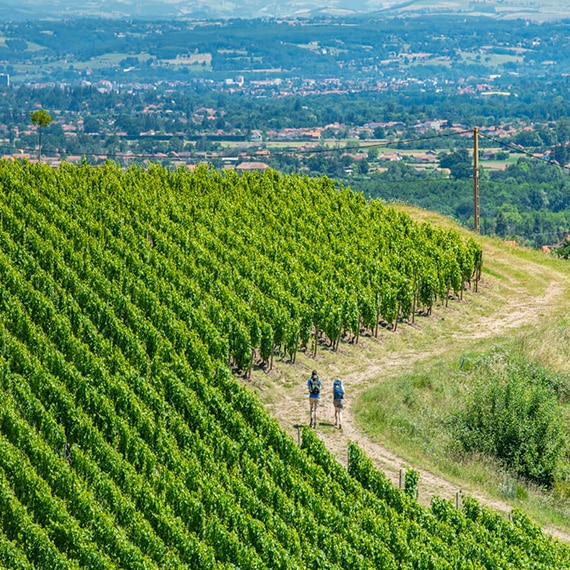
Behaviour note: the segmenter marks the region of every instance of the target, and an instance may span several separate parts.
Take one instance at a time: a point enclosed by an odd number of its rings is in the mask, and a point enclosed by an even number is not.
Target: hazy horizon
[[[561,0],[544,0],[528,3],[522,8],[519,0],[448,0],[336,0],[325,2],[321,0],[244,0],[240,2],[214,2],[210,0],[127,0],[96,0],[79,3],[75,0],[4,0],[0,8],[0,21],[50,18],[93,17],[163,19],[181,18],[198,19],[231,18],[292,17],[370,15],[403,16],[426,15],[443,13],[448,14],[482,15],[501,18],[522,18],[540,20],[570,18],[570,7]]]

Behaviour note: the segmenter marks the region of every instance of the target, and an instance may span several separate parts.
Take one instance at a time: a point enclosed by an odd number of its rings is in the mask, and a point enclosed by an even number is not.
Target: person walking
[[[317,424],[317,411],[318,405],[320,398],[320,392],[322,387],[322,383],[318,376],[317,371],[313,369],[311,376],[307,381],[307,385],[309,392],[310,414],[310,427],[316,428]]]
[[[342,411],[344,404],[344,390],[342,382],[339,378],[333,381],[333,401],[335,417],[335,427],[338,427],[338,429],[342,429]]]

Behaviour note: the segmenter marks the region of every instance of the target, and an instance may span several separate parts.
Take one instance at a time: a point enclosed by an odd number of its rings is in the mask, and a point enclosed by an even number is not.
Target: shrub
[[[504,359],[502,355],[495,355],[488,360],[464,410],[457,415],[457,437],[462,450],[488,453],[499,459],[507,469],[541,486],[551,488],[557,473],[563,465],[567,451],[567,444],[560,406],[555,389],[557,379],[545,370],[532,364]]]

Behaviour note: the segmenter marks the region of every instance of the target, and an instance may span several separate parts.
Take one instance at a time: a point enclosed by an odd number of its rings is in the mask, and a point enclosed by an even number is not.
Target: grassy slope
[[[399,478],[399,469],[410,465],[423,470],[420,480],[420,500],[427,504],[434,493],[452,498],[456,489],[473,493],[496,508],[507,511],[514,505],[523,508],[544,524],[552,524],[567,531],[570,527],[570,513],[563,503],[528,487],[519,487],[517,499],[505,492],[506,475],[489,459],[473,458],[461,464],[448,457],[449,436],[445,426],[448,416],[460,407],[466,393],[468,378],[457,372],[461,361],[468,363],[493,347],[503,347],[520,352],[563,374],[570,372],[567,356],[568,332],[567,308],[570,303],[570,264],[522,248],[506,246],[499,240],[481,237],[484,253],[484,274],[478,293],[466,292],[463,301],[450,301],[449,307],[438,306],[430,318],[416,317],[415,323],[401,326],[397,332],[382,331],[378,339],[363,338],[357,347],[343,343],[336,354],[325,348],[319,352],[316,359],[300,356],[295,365],[280,364],[271,374],[255,373],[253,381],[259,388],[263,398],[285,428],[295,434],[294,425],[308,423],[303,381],[305,373],[316,366],[326,383],[337,375],[344,379],[348,394],[344,433],[340,434],[331,427],[332,405],[323,405],[320,431],[328,446],[344,463],[346,439],[357,440],[396,483]],[[456,226],[451,220],[419,209],[404,207],[414,218],[446,226]]]

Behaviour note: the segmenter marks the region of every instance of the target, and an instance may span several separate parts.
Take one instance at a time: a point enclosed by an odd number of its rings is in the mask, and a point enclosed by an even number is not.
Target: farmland
[[[410,217],[321,180],[282,176],[275,173],[237,175],[200,168],[195,173],[150,169],[62,165],[54,170],[43,164],[0,162],[2,192],[0,269],[2,276],[0,467],[0,561],[9,568],[152,568],[157,567],[330,568],[463,567],[506,566],[507,561],[536,568],[570,567],[570,552],[515,510],[510,522],[465,496],[461,510],[439,498],[427,509],[417,504],[412,470],[404,491],[393,487],[354,443],[350,445],[348,471],[338,463],[312,431],[303,428],[301,447],[269,418],[256,395],[244,386],[251,366],[268,369],[280,359],[294,361],[299,350],[318,355],[364,333],[375,336],[380,322],[394,330],[417,309],[426,310],[450,295],[458,297],[466,279],[478,279],[480,249],[475,240],[450,228],[415,223]]]

